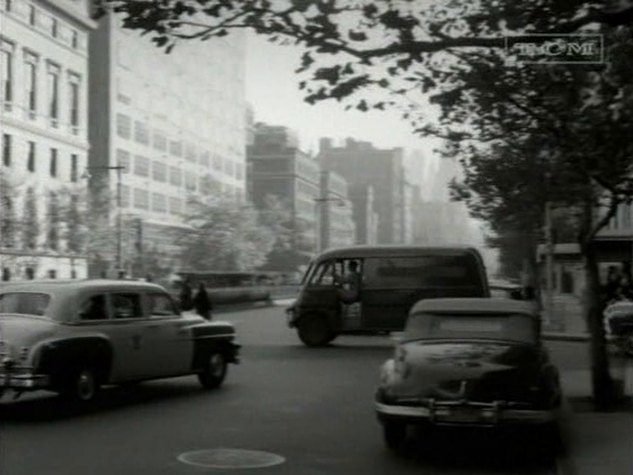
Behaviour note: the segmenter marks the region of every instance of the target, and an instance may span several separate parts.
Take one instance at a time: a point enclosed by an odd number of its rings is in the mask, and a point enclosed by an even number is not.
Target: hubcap
[[[95,384],[94,377],[90,371],[82,371],[79,375],[77,381],[77,394],[81,400],[87,400],[92,398],[94,394],[95,390]]]
[[[223,373],[224,369],[224,359],[223,355],[219,353],[216,353],[211,356],[209,364],[209,370],[211,374],[215,377],[221,377]]]

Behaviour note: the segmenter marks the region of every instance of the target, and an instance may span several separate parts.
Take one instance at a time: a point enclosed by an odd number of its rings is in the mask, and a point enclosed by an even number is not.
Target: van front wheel
[[[318,316],[310,316],[301,319],[297,324],[298,334],[301,341],[306,345],[312,347],[324,346],[332,340],[335,336],[326,318]]]

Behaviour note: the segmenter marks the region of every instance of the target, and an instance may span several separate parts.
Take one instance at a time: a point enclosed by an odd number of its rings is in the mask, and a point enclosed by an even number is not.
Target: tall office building
[[[377,214],[378,220],[377,242],[380,244],[401,243],[405,241],[405,226],[404,221],[407,215],[405,207],[404,192],[404,182],[403,149],[399,148],[387,149],[381,149],[374,147],[371,143],[347,139],[343,147],[334,147],[330,139],[320,139],[319,160],[323,169],[334,171],[343,176],[351,186],[372,186],[374,195],[374,210]],[[354,203],[354,206],[362,207],[364,203]]]
[[[347,181],[340,175],[331,171],[321,170],[320,196],[316,202],[317,206],[319,240],[317,248],[321,250],[329,248],[351,245],[355,243],[355,232],[356,228],[353,216],[353,205],[349,197]]]
[[[169,230],[182,227],[188,196],[230,196],[238,202],[245,198],[245,139],[246,104],[244,96],[245,50],[244,35],[235,33],[225,38],[214,38],[204,42],[183,42],[167,54],[137,32],[123,29],[119,18],[111,14],[102,18],[90,41],[91,61],[90,99],[91,103],[90,164],[95,186],[105,180],[112,196],[119,190],[124,222],[138,225],[144,251],[152,248],[165,257],[178,255],[178,249]],[[124,167],[118,180],[115,167]],[[135,256],[125,255],[123,260],[129,262]]]
[[[249,197],[258,208],[263,206],[267,195],[275,195],[289,208],[293,230],[293,240],[292,247],[296,255],[288,260],[288,268],[292,269],[299,265],[306,263],[316,250],[317,244],[317,230],[319,201],[315,201],[320,195],[320,169],[317,161],[307,153],[300,149],[296,132],[282,126],[273,126],[260,123],[255,126],[253,144],[248,147],[248,169]]]
[[[89,16],[89,0],[0,0],[0,112],[2,160],[0,167],[1,188],[0,221],[0,265],[3,281],[39,278],[81,278],[86,276],[86,259],[71,233],[73,226],[65,220],[66,208],[74,206],[88,183],[82,179],[88,152],[88,94],[89,65],[88,37],[95,25]]]

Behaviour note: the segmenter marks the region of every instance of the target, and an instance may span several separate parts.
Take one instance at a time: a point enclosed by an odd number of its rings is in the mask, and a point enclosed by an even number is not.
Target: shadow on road
[[[140,405],[144,408],[148,405],[182,400],[189,404],[199,399],[218,398],[224,400],[231,391],[230,383],[215,390],[206,390],[201,388],[195,379],[188,381],[175,379],[163,381],[155,381],[124,386],[103,387],[95,400],[89,403],[72,403],[52,393],[42,393],[30,396],[25,399],[12,400],[12,395],[5,395],[0,402],[0,421],[5,424],[9,422],[28,423],[39,423],[71,418],[77,418],[114,411],[137,411]]]
[[[553,466],[556,452],[550,447],[545,447],[536,435],[525,431],[507,432],[496,432],[483,429],[479,430],[471,429],[440,428],[433,430],[426,430],[420,433],[415,433],[395,455],[399,457],[406,463],[440,470],[450,468],[460,473],[475,470],[485,470],[491,473],[518,473],[525,469],[536,470]]]

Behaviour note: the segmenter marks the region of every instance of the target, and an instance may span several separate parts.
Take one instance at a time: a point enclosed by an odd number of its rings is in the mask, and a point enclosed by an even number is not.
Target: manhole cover
[[[177,460],[188,464],[210,468],[223,469],[237,469],[258,468],[267,467],[284,463],[285,458],[276,454],[262,451],[238,449],[221,448],[217,449],[210,449],[187,452],[180,455]]]

